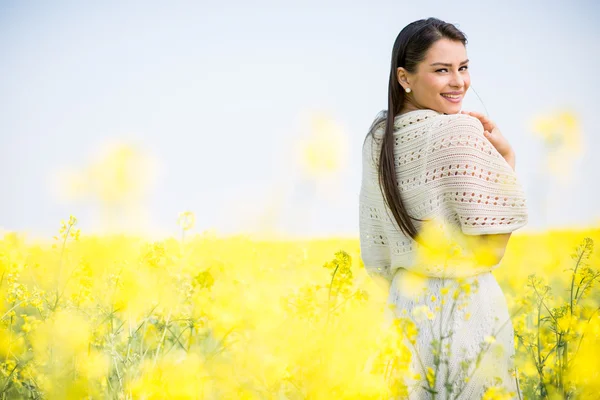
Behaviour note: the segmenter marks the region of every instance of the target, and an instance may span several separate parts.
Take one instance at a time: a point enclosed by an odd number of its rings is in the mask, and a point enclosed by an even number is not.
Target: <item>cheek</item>
[[[447,80],[442,77],[431,76],[424,82],[427,86],[430,92],[434,92],[434,94],[436,94],[441,93],[446,87],[447,89]]]
[[[470,86],[470,75],[467,73],[464,78],[465,87],[466,86]]]
[[[469,87],[470,89],[470,78],[469,80],[468,78],[464,80],[464,85],[466,91]]]

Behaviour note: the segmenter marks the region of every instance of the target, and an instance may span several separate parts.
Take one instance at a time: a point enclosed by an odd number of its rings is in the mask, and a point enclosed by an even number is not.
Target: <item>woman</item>
[[[511,232],[527,224],[528,217],[525,194],[515,174],[515,153],[494,122],[479,113],[461,111],[462,101],[470,85],[465,35],[453,25],[435,18],[412,22],[402,30],[395,41],[392,54],[387,111],[383,111],[376,117],[363,144],[363,172],[360,196],[360,238],[361,256],[369,276],[389,288],[387,323],[403,318],[411,319],[419,329],[416,338],[407,342],[412,354],[410,374],[406,375],[410,399],[443,398],[479,399],[487,389],[502,392],[517,399],[520,395],[513,368],[514,332],[503,293],[491,271],[499,266]],[[438,232],[429,237],[423,232]]]

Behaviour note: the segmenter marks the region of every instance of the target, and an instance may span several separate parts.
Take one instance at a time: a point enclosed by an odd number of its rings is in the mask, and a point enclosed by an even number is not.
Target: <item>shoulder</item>
[[[452,149],[456,151],[469,150],[470,153],[478,153],[483,152],[490,156],[494,151],[493,146],[484,135],[484,129],[482,123],[478,118],[464,114],[442,114],[436,117],[430,132],[430,151],[435,152],[439,150]]]
[[[434,134],[443,135],[469,134],[483,138],[485,138],[483,134],[484,130],[482,123],[478,118],[465,114],[441,114],[436,116],[432,130]]]
[[[480,166],[485,165],[490,168],[503,169],[510,167],[491,142],[483,135],[484,129],[482,123],[478,118],[465,114],[443,114],[436,117],[436,120],[432,128],[428,150],[430,155],[435,154],[431,158],[435,160],[441,159],[459,164],[476,165]]]

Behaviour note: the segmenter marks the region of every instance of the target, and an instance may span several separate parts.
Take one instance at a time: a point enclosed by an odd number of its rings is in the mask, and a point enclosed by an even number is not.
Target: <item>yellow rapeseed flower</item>
[[[339,171],[346,163],[348,148],[348,139],[344,131],[331,117],[321,113],[317,113],[311,116],[311,121],[310,135],[296,144],[296,148],[300,149],[300,164],[305,173],[310,176],[317,177]]]
[[[511,400],[515,398],[517,392],[510,392],[504,387],[493,386],[488,388],[482,397],[482,400]]]
[[[427,367],[427,372],[426,376],[427,382],[428,382],[430,387],[433,387],[435,383],[435,372],[432,367]]]
[[[185,231],[187,231],[193,228],[195,224],[195,214],[191,211],[187,211],[179,213],[178,221],[178,225]]]

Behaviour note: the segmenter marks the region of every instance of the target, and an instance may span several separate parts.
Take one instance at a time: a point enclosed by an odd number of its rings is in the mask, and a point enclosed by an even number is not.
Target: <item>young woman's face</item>
[[[462,101],[470,85],[470,77],[468,69],[468,60],[465,47],[462,42],[445,39],[440,39],[433,44],[428,51],[425,60],[420,63],[415,74],[409,74],[403,67],[398,68],[398,79],[403,88],[411,87],[412,93],[405,93],[405,110],[428,108],[447,114],[455,114],[461,111]],[[454,98],[444,97],[448,94]]]

